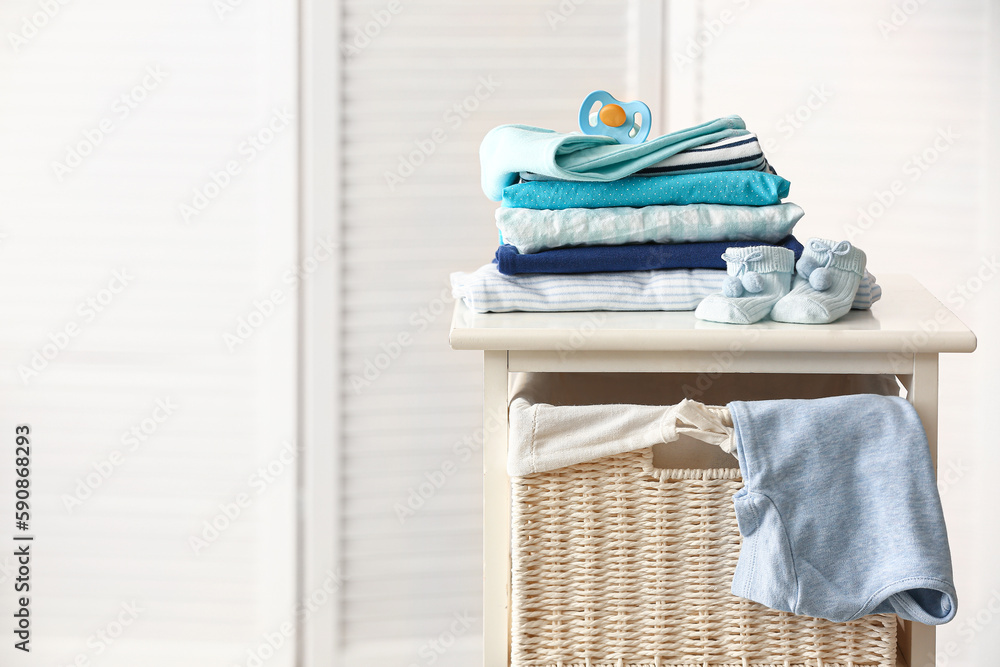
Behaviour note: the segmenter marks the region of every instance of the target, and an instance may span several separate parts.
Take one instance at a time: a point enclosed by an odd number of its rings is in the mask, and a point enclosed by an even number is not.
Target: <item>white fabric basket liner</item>
[[[704,374],[580,374],[526,373],[513,376],[509,420],[508,475],[515,477],[552,470],[621,453],[653,447],[656,468],[736,468],[731,418],[725,404],[733,400],[761,400],[783,398],[811,398],[858,393],[898,395],[898,385],[892,376],[852,375]]]

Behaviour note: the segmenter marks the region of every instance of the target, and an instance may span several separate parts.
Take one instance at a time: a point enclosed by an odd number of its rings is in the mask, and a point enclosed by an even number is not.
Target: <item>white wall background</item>
[[[273,288],[288,291],[281,274],[294,265],[296,242],[296,7],[294,2],[245,3],[220,17],[211,2],[93,0],[80,4],[29,0],[0,4],[0,308],[0,516],[0,614],[5,618],[0,665],[241,666],[292,613],[295,591],[295,461],[281,447],[295,440],[295,303],[287,297],[246,342],[230,350],[224,339]],[[29,656],[13,649],[13,425],[27,422],[33,427],[33,639]],[[227,525],[218,505],[232,506],[241,493],[248,495],[239,515],[197,554],[188,540],[203,533],[205,520]],[[247,139],[269,126],[275,108],[292,112],[292,119],[254,155]],[[207,188],[216,197],[186,223],[179,206]],[[35,350],[50,356],[46,367],[25,382],[17,369],[30,364]],[[52,163],[65,161],[69,149],[88,155],[61,180]],[[211,177],[235,160],[241,171],[216,192]],[[267,664],[293,665],[293,635]],[[80,332],[57,347],[46,348],[72,323]],[[127,286],[106,290],[116,271],[125,271]],[[132,446],[122,436],[135,427],[144,438]],[[159,399],[177,406],[169,414],[155,411]],[[252,474],[271,466],[270,483]],[[92,495],[67,509],[66,497]]]

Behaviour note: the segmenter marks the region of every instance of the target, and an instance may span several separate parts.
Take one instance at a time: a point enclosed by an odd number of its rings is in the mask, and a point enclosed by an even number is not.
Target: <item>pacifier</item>
[[[644,142],[648,138],[651,128],[651,113],[649,107],[640,100],[626,103],[621,102],[605,91],[599,90],[591,93],[585,98],[579,113],[579,124],[583,134],[609,136],[623,144],[636,144]],[[596,103],[602,104],[595,113],[591,112]]]

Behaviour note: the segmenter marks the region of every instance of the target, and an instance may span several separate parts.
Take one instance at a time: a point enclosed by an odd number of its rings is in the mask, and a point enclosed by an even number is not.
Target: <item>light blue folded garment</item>
[[[611,181],[623,178],[687,149],[708,144],[732,137],[747,134],[743,120],[738,116],[729,116],[653,139],[640,144],[620,144],[610,137],[577,133],[567,134],[525,125],[506,125],[495,128],[486,135],[480,147],[482,189],[491,200],[499,201],[504,187],[516,182],[518,173],[523,171],[561,179],[577,181]]]
[[[653,176],[638,176],[605,183],[587,183],[564,181],[534,181],[507,186],[502,193],[502,207],[536,209],[639,207],[668,205],[709,204],[744,206],[763,206],[777,204],[789,193],[789,182],[777,175],[756,171],[725,171],[688,174]]]
[[[743,542],[732,584],[732,593],[780,611],[844,622],[877,613],[895,613],[905,619],[936,626],[954,618],[957,602],[945,524],[924,428],[914,408],[903,398],[866,394],[819,399],[739,402],[730,403],[739,463],[745,486],[733,497]]]
[[[758,241],[775,244],[788,235],[805,212],[793,202],[769,206],[729,206],[717,204],[695,204],[684,206],[651,206],[643,207],[539,209],[519,208],[498,208],[495,213],[496,223],[503,243],[515,246],[520,253],[528,254],[561,247],[589,245],[617,245],[652,242],[661,244],[670,243],[722,241]]]

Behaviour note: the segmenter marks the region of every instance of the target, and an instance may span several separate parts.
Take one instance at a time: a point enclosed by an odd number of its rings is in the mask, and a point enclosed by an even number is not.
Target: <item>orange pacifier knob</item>
[[[622,107],[616,104],[607,104],[600,109],[599,116],[601,121],[605,124],[611,127],[620,127],[626,122],[626,115]]]

